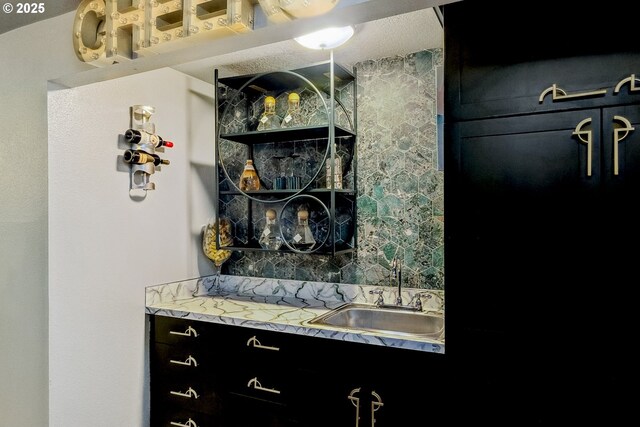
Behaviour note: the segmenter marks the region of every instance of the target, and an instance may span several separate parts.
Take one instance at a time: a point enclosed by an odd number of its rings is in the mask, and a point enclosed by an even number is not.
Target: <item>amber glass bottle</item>
[[[247,160],[242,174],[240,179],[239,188],[242,191],[255,191],[260,190],[260,181],[256,171],[253,164],[253,160]]]

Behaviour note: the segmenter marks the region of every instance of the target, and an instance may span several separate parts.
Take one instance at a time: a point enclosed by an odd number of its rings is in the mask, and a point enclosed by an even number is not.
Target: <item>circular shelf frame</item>
[[[279,73],[292,75],[298,78],[316,93],[322,102],[329,121],[327,127],[328,131],[326,149],[322,161],[318,163],[320,165],[311,179],[307,182],[296,192],[281,198],[273,198],[269,200],[247,193],[239,188],[235,181],[231,177],[225,165],[219,149],[221,136],[221,126],[217,126],[218,128],[216,133],[217,143],[217,158],[225,176],[233,187],[244,196],[254,201],[267,204],[276,203],[281,203],[290,200],[304,192],[309,186],[317,180],[319,175],[324,169],[324,165],[331,154],[331,133],[334,119],[330,113],[327,103],[318,88],[307,78],[297,73],[285,70],[258,74],[250,79],[241,86],[227,104],[218,123],[223,123],[228,113],[229,108],[233,100],[248,87],[258,80],[266,76]],[[332,102],[335,96],[331,93],[329,98]],[[302,253],[310,253],[304,252],[296,251]]]

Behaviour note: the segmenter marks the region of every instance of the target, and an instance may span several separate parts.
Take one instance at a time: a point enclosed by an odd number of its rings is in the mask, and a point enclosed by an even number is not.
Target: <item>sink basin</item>
[[[315,318],[308,323],[312,324],[334,326],[343,328],[372,331],[395,335],[427,337],[437,339],[442,339],[444,334],[444,317],[395,308],[385,308],[364,304],[349,303]]]

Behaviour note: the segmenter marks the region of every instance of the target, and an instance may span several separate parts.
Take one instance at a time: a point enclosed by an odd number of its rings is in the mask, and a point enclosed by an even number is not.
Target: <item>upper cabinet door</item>
[[[640,104],[603,109],[603,179],[607,185],[608,190],[616,192],[633,190],[637,192],[640,187]],[[635,203],[634,197],[629,197],[629,192],[624,198],[628,198],[630,203]]]
[[[629,14],[627,5],[609,19],[598,19],[594,17],[595,10],[578,6],[565,7],[554,4],[553,8],[526,8],[526,14],[518,1],[500,9],[485,2],[461,2],[445,6],[445,67],[448,71],[444,85],[450,88],[445,104],[447,120],[462,120],[616,105],[640,101],[640,56],[634,32],[637,27],[637,15]]]
[[[569,198],[577,198],[586,193],[590,193],[599,185],[600,173],[600,109],[587,110],[464,122],[453,127],[457,166],[447,170],[455,176],[454,181],[459,191],[450,196],[455,200],[459,200],[464,213],[495,218],[505,215],[528,215],[540,209],[549,209],[551,203],[565,204]]]

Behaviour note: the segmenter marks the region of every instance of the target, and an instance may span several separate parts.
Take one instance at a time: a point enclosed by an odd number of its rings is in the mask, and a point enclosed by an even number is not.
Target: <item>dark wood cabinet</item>
[[[434,408],[443,404],[442,384],[444,373],[444,355],[404,350],[226,325],[160,316],[149,316],[151,323],[151,426],[225,427],[286,426],[325,427],[329,425],[337,427],[370,426],[383,427],[414,426],[428,414],[430,420],[438,420],[442,411],[424,411],[424,403],[432,403]],[[189,329],[191,336],[183,335]]]
[[[635,102],[637,95],[624,87],[615,93],[617,84],[640,70],[640,59],[636,39],[637,23],[634,16],[640,11],[640,5],[616,0],[598,8],[584,8],[570,2],[532,5],[525,8],[518,2],[467,2],[445,6],[446,18],[445,26],[446,74],[446,119],[455,121],[523,114],[609,106]],[[554,83],[558,89],[556,102],[552,100],[552,92],[539,99]]]
[[[603,25],[591,26],[594,10],[536,6],[519,15],[509,6],[464,1],[445,7],[445,98],[445,188],[447,283],[447,354],[451,363],[447,394],[469,411],[450,414],[452,419],[489,421],[496,425],[541,425],[582,422],[616,424],[631,416],[629,396],[624,391],[639,379],[634,360],[638,355],[629,339],[640,324],[634,315],[635,252],[632,248],[640,238],[636,194],[640,188],[640,91],[632,91],[632,80],[622,81],[640,71],[640,49],[630,39],[637,7],[615,1],[606,6],[612,18],[597,21]],[[553,100],[551,92],[540,102],[541,92],[555,83],[570,95],[606,88],[603,94]],[[563,17],[551,24],[543,18]],[[510,46],[497,42],[509,38]]]

